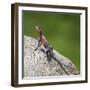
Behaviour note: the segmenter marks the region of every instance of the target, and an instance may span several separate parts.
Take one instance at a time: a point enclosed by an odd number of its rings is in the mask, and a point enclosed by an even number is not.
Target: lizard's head
[[[35,26],[35,29],[38,31],[36,32],[40,32],[41,31],[39,26]]]

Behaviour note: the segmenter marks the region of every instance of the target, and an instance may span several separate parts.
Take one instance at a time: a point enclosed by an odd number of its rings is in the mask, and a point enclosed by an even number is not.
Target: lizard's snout
[[[39,26],[35,26],[35,29],[38,30],[41,28]]]

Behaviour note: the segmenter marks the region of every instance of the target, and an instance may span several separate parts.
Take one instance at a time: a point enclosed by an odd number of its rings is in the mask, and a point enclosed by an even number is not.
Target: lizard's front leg
[[[41,45],[41,44],[40,40],[38,40],[38,44],[36,48],[33,50],[36,51]]]

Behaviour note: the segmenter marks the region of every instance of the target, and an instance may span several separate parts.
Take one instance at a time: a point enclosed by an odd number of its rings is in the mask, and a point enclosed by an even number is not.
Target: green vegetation
[[[41,12],[25,11],[23,11],[23,25],[24,35],[30,36],[34,38],[37,38],[38,36],[37,32],[35,30],[35,26],[37,25],[41,27],[42,28],[45,35],[50,45],[53,45],[54,49],[55,49],[63,55],[67,57],[76,65],[79,70],[80,68],[80,14],[73,14],[57,13]]]

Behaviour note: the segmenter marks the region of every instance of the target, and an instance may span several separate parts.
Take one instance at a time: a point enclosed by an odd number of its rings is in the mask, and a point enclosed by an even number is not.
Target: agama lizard
[[[61,67],[66,74],[69,75],[69,73],[65,70],[60,62],[60,61],[57,60],[53,52],[53,47],[51,46],[49,46],[48,42],[43,32],[42,33],[42,29],[38,26],[35,26],[35,28],[37,31],[39,35],[38,42],[38,44],[35,50],[36,51],[40,46],[42,48],[43,52],[47,54],[48,61],[52,61],[50,60],[53,59],[58,62]]]

